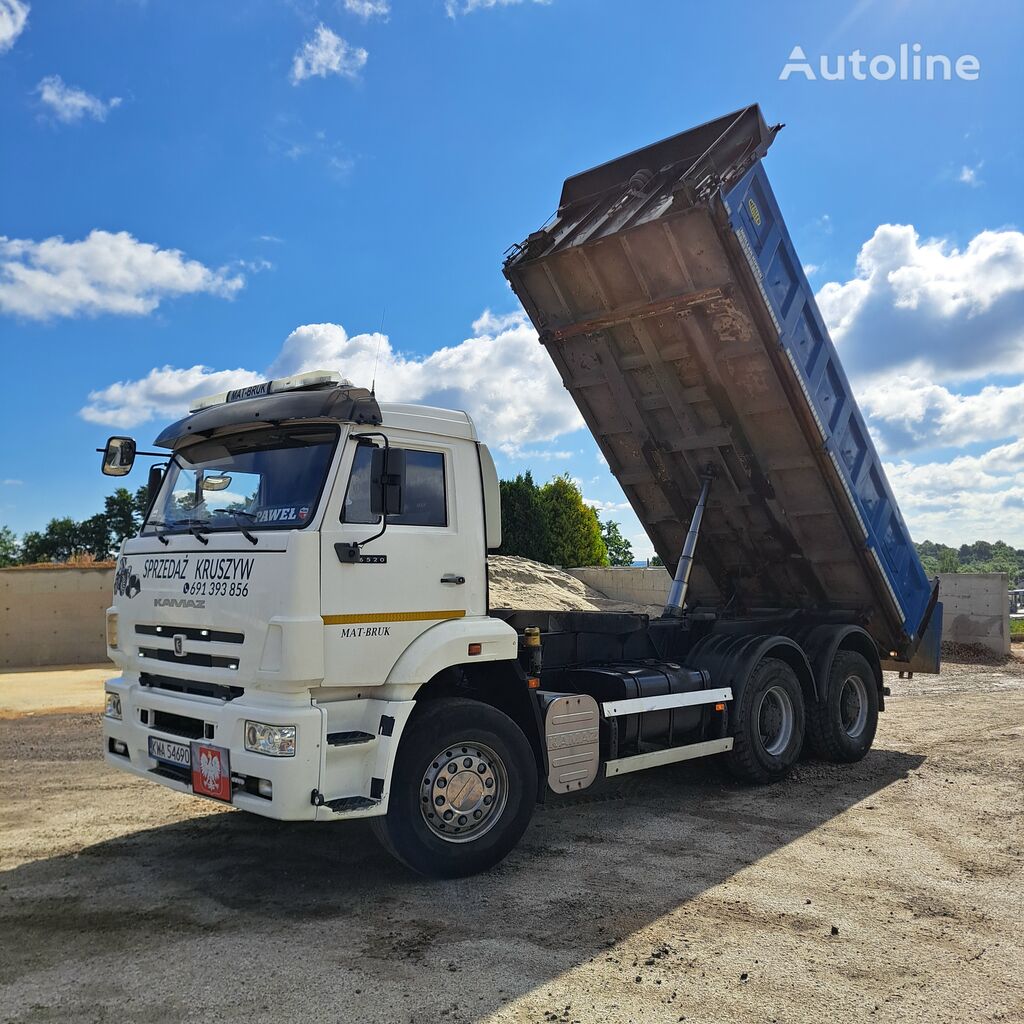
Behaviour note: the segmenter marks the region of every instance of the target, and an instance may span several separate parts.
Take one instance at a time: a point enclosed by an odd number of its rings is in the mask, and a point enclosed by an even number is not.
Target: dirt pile
[[[520,557],[508,556],[489,556],[490,607],[538,610],[586,610],[623,611],[659,614],[661,609],[654,606],[642,606],[613,601],[568,573],[548,565]]]

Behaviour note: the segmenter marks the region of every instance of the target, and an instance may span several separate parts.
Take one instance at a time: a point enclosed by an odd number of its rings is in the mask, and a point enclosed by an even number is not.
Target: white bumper
[[[106,690],[120,695],[122,719],[103,716],[103,750],[106,763],[183,793],[193,793],[189,772],[150,757],[150,736],[188,745],[192,740],[228,750],[232,780],[232,806],[278,820],[335,820],[385,814],[392,766],[399,736],[414,703],[359,699],[320,705],[305,697],[251,690],[233,700],[174,693],[141,685],[124,676],[107,681]],[[276,757],[245,750],[244,739],[245,721],[296,726],[295,756]],[[337,734],[358,734],[359,741],[336,745]],[[271,795],[259,795],[259,779],[271,783]],[[380,734],[380,723],[387,722],[392,735]],[[124,744],[127,754],[113,751],[117,743]]]

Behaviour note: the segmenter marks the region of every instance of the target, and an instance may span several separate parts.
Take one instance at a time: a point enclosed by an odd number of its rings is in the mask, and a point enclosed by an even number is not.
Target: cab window
[[[410,449],[405,449],[406,476],[402,514],[388,516],[388,524],[399,526],[443,527],[448,526],[445,463],[444,453]],[[340,519],[347,523],[375,524],[381,518],[370,516],[370,477],[373,446],[364,444],[357,447]]]

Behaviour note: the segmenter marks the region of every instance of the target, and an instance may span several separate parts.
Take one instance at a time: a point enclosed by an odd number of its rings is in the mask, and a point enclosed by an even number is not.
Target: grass
[[[1014,618],[1010,620],[1010,630],[1011,638],[1015,640],[1024,640],[1024,619]]]

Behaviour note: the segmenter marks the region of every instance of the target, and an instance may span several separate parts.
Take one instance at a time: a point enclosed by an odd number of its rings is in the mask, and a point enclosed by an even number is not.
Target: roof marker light
[[[314,370],[227,391],[197,399],[190,405],[189,412],[196,412],[213,406],[263,397],[287,391],[326,386],[351,387],[353,383],[335,371],[321,370]]]

